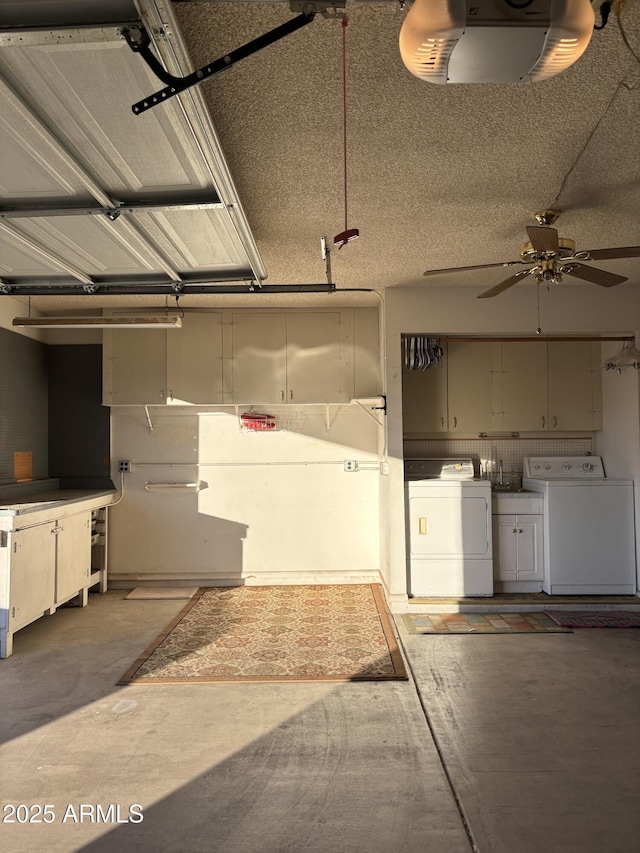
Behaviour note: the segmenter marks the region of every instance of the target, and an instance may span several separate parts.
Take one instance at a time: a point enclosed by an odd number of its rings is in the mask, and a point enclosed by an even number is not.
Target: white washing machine
[[[611,595],[636,594],[636,567],[633,481],[606,477],[601,456],[581,457],[528,457],[524,459],[523,489],[544,494],[543,526],[544,530],[544,570],[543,591],[551,595]]]
[[[408,587],[410,596],[493,596],[492,528],[491,519],[491,486],[488,480],[475,479],[472,459],[414,459],[405,461],[405,499],[407,542]]]

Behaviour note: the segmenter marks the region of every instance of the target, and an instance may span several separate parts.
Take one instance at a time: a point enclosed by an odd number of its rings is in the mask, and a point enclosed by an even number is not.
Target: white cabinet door
[[[600,346],[597,342],[579,341],[549,341],[548,348],[549,430],[597,430],[602,428],[602,385],[600,359]]]
[[[351,309],[352,327],[350,345],[348,351],[353,370],[353,396],[357,398],[379,396],[382,392],[382,385],[380,375],[379,340],[379,318],[377,309]]]
[[[515,581],[517,577],[517,554],[515,529],[516,517],[509,515],[494,515],[493,519],[494,563],[494,579],[500,581]]]
[[[87,512],[65,518],[57,523],[55,600],[56,606],[68,601],[89,585],[91,572],[91,513]]]
[[[253,403],[286,402],[286,314],[271,313],[246,311],[231,314],[232,331],[231,372],[231,395],[233,403]]]
[[[542,581],[543,577],[542,564],[543,553],[542,548],[543,535],[542,518],[538,516],[517,516],[515,522],[517,549],[517,581]]]
[[[494,580],[506,582],[543,581],[543,552],[542,548],[543,538],[542,517],[533,515],[493,515],[494,553]]]
[[[105,330],[103,337],[104,355],[104,403],[109,406],[126,405],[151,405],[164,404],[166,400],[167,368],[167,334],[180,334],[181,329],[171,330],[131,328]]]
[[[183,317],[181,330],[167,330],[167,403],[174,404],[218,405],[223,402],[221,313],[217,312],[187,313]]]
[[[415,434],[447,431],[448,427],[447,398],[447,374],[446,365],[441,367],[433,366],[423,371],[404,370],[402,377],[403,429],[404,434]]]
[[[13,534],[14,552],[11,559],[9,625],[9,630],[14,631],[42,615],[52,607],[54,599],[55,557],[55,524],[49,523],[18,531]]]
[[[261,403],[323,403],[348,401],[351,397],[348,376],[348,360],[343,350],[341,319],[340,312],[305,312],[275,313],[242,311],[231,314],[231,393],[226,401],[238,404]]]
[[[343,387],[340,318],[339,312],[315,312],[313,313],[290,313],[286,315],[286,402],[293,403],[339,402],[348,400],[347,388]]]
[[[500,345],[489,342],[448,342],[448,390],[449,430],[463,433],[486,431],[501,428],[501,402],[499,395],[499,350]]]
[[[502,342],[502,430],[529,431],[549,429],[547,394],[547,348],[537,342]]]

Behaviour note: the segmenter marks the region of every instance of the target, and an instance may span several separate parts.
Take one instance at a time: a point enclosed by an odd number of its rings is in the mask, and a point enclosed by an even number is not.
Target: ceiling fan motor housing
[[[536,82],[550,78],[569,67],[582,55],[589,43],[595,21],[595,14],[589,0],[472,0],[415,0],[404,21],[400,35],[400,51],[404,63],[410,72],[420,79],[439,84]]]
[[[568,238],[558,238],[558,243],[559,249],[557,253],[542,253],[536,250],[531,242],[527,242],[522,245],[520,249],[520,254],[524,261],[529,262],[537,262],[551,256],[554,259],[565,260],[573,257],[575,253],[575,241]]]

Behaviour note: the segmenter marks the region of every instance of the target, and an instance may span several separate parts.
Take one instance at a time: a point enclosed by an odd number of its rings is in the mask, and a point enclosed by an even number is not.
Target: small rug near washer
[[[126,600],[160,600],[191,599],[199,592],[199,587],[175,587],[155,588],[137,587],[129,592],[125,597]]]
[[[554,611],[548,610],[544,612],[558,625],[573,628],[629,628],[640,627],[640,613],[621,611]]]
[[[392,618],[385,601],[381,585],[361,585],[281,586],[261,586],[201,589],[120,679],[117,684],[154,684],[210,682],[334,681],[408,679],[397,641]]]
[[[561,627],[544,613],[545,612],[505,612],[499,613],[403,614],[405,624],[411,634],[490,634],[541,633],[571,633],[568,627]]]

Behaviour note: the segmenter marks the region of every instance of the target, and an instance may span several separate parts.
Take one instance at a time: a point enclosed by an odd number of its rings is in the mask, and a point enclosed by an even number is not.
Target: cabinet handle
[[[444,428],[444,417],[441,417],[441,428]]]
[[[284,390],[281,390],[280,393],[280,397],[281,401],[284,401],[285,399],[285,394]]]
[[[542,416],[541,418],[541,422],[542,428],[545,428],[545,425],[546,421],[545,416]]]
[[[291,402],[293,399],[293,391],[291,388],[289,392],[289,398]]]
[[[515,535],[518,531],[517,528],[513,528],[512,531]]]
[[[523,531],[522,529],[518,529],[518,533],[522,533]]]
[[[163,400],[165,399],[165,394],[164,390],[161,390],[160,393],[160,399]]]
[[[419,534],[424,535],[426,535],[427,531],[427,522],[426,517],[420,517],[419,520]]]
[[[558,424],[558,421],[557,416],[554,416],[553,419],[553,427],[556,428]]]
[[[455,429],[457,426],[457,418],[455,415],[453,419],[453,425]]]

